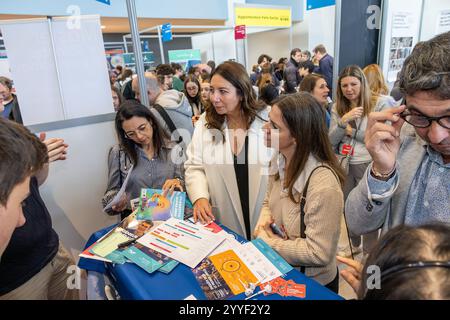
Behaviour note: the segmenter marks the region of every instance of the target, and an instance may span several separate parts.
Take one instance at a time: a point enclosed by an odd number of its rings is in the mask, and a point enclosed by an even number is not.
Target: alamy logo
[[[75,265],[68,266],[67,273],[71,275],[67,278],[66,284],[68,289],[71,290],[75,289],[80,290],[81,288],[81,269],[79,268]]]
[[[370,30],[377,29],[381,29],[381,8],[376,5],[372,5],[367,8],[367,9],[366,13],[370,15],[367,20],[367,28]]]
[[[375,265],[372,265],[368,266],[367,270],[368,278],[367,276],[366,286],[368,290],[379,289],[377,290],[381,289],[381,271],[379,266]]]
[[[81,9],[79,6],[75,5],[69,5],[66,11],[70,16],[67,21],[67,27],[69,30],[80,29],[81,27]]]

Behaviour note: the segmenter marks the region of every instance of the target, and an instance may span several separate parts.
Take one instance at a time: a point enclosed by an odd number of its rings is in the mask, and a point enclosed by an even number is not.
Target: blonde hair
[[[384,77],[380,68],[377,64],[370,64],[363,69],[363,71],[367,79],[370,88],[373,94],[378,95],[388,95],[389,91],[385,81]]]

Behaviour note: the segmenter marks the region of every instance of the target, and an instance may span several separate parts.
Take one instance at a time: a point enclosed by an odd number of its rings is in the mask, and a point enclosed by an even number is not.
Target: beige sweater
[[[300,205],[291,201],[286,190],[282,190],[281,179],[275,181],[275,175],[270,176],[268,187],[258,224],[262,224],[273,216],[275,223],[279,226],[283,225],[288,236],[287,240],[265,231],[259,233],[258,237],[262,239],[280,254],[287,262],[296,267],[306,266],[306,275],[324,285],[329,283],[335,278],[337,270],[336,261],[336,256],[340,227],[340,219],[344,208],[343,194],[339,183],[333,172],[327,168],[319,168],[314,173],[310,180],[307,194],[305,210],[306,239],[300,238]],[[298,200],[300,193],[294,189],[294,195]]]

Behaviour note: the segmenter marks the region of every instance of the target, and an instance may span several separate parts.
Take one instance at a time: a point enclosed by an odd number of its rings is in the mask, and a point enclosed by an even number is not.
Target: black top
[[[11,104],[11,111],[8,117],[10,121],[11,120],[14,121],[20,124],[23,124],[23,122],[19,106],[17,96],[13,94],[12,93],[13,99],[3,107],[8,108]]]
[[[59,244],[59,240],[58,236],[52,227],[52,223],[50,215],[39,193],[37,178],[33,177],[30,182],[30,194],[24,203],[23,212],[27,222],[21,227],[17,228],[14,232],[9,243],[0,260],[0,296],[5,294],[21,286],[42,270],[55,256],[58,250]]]
[[[251,239],[250,221],[249,214],[249,187],[248,164],[248,136],[246,136],[245,141],[245,145],[238,156],[234,155],[234,168],[236,177],[243,216],[244,219],[246,236],[247,240]]]

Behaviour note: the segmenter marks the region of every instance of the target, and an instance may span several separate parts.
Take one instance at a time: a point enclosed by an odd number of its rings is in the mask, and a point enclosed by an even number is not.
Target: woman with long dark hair
[[[107,190],[103,198],[104,207],[112,197],[117,193],[126,177],[129,169],[134,166],[126,188],[127,197],[119,204],[112,207],[113,211],[120,212],[123,218],[131,212],[127,211],[122,212],[130,208],[129,200],[140,197],[141,188],[149,188],[171,190],[177,189],[183,191],[183,168],[182,161],[177,152],[172,152],[170,141],[150,110],[135,100],[130,100],[123,103],[116,114],[115,125],[117,135],[119,140],[119,144],[110,149],[108,160],[109,175]]]
[[[261,170],[269,163],[270,153],[263,143],[264,138],[261,129],[267,118],[268,110],[264,104],[257,102],[249,77],[244,67],[239,63],[227,61],[217,67],[211,77],[210,87],[211,89],[210,98],[212,105],[200,118],[197,122],[192,141],[188,147],[185,166],[186,172],[186,188],[189,196],[194,206],[194,218],[204,222],[208,222],[216,218],[222,223],[239,234],[250,239],[251,231],[254,227],[258,218],[267,183],[266,177]]]
[[[184,83],[184,92],[191,106],[193,116],[199,116],[204,110],[201,100],[201,93],[200,88],[201,88],[199,80],[195,76],[191,75],[188,75],[185,80]]]
[[[342,187],[344,180],[344,175],[333,152],[328,136],[328,131],[324,120],[326,112],[312,95],[303,92],[284,96],[275,101],[269,114],[270,120],[264,127],[266,134],[265,144],[270,147],[278,151],[270,163],[268,188],[255,232],[256,236],[262,239],[281,255],[285,260],[312,278],[336,292],[339,286],[339,277],[335,259],[340,229],[340,222],[344,206]],[[273,222],[282,231],[277,234],[273,228]]]

